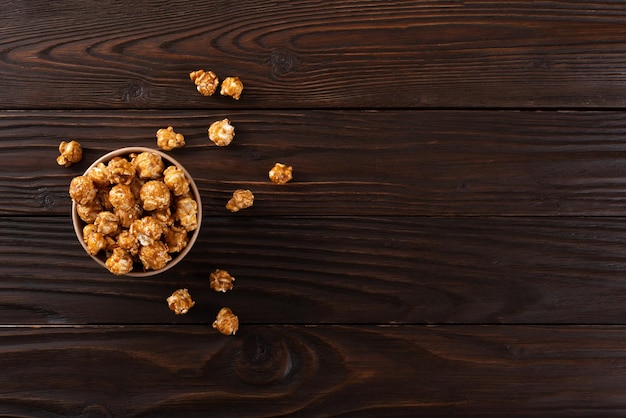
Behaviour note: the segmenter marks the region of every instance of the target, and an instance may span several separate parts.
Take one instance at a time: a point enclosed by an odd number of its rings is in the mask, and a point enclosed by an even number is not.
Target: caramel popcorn
[[[106,165],[101,162],[95,166],[89,169],[86,176],[90,178],[97,187],[104,187],[110,184],[108,177]]]
[[[177,148],[182,148],[185,144],[185,140],[183,135],[179,133],[174,132],[173,128],[174,127],[170,126],[166,129],[163,128],[158,130],[156,135],[157,139],[157,145],[162,149],[166,151],[171,151]]]
[[[156,241],[151,244],[139,247],[139,258],[145,269],[149,269],[156,270],[164,268],[171,259],[171,256],[169,255],[167,246],[162,241]]]
[[[292,170],[293,170],[292,166],[288,166],[284,164],[280,163],[276,163],[274,167],[269,171],[269,177],[274,184],[282,185],[292,180],[293,176],[292,175]]]
[[[206,72],[201,69],[200,70],[194,71],[189,74],[190,78],[195,84],[198,92],[205,96],[210,96],[214,94],[219,84],[219,80],[215,73],[211,71]]]
[[[136,205],[135,198],[131,189],[128,185],[122,184],[117,184],[111,188],[108,194],[108,197],[111,204],[116,210],[127,211]]]
[[[119,228],[119,220],[117,216],[113,213],[108,211],[103,211],[98,214],[94,222],[96,230],[104,235],[113,235],[118,232]]]
[[[131,256],[122,248],[119,247],[114,249],[111,255],[106,260],[105,264],[109,271],[115,275],[124,275],[132,271],[133,267],[133,260]]]
[[[183,228],[174,226],[169,228],[165,235],[165,239],[164,240],[168,248],[168,252],[173,253],[182,251],[188,245],[189,241],[189,237],[187,231]]]
[[[83,230],[83,238],[86,244],[87,248],[89,254],[94,255],[107,247],[107,242],[104,235],[101,233],[96,231],[95,225],[91,224],[87,224]]]
[[[237,212],[242,209],[253,206],[254,196],[250,190],[237,189],[233,194],[233,196],[226,205],[226,208],[232,212]]]
[[[225,292],[233,289],[233,282],[236,280],[226,270],[217,269],[210,274],[210,287],[214,290],[220,292]]]
[[[198,207],[197,203],[194,199],[187,197],[180,199],[176,202],[176,206],[175,219],[179,221],[181,226],[188,231],[194,231],[197,227],[197,217]]]
[[[80,143],[73,140],[69,142],[62,141],[59,146],[59,151],[61,155],[56,159],[57,163],[61,166],[68,167],[75,163],[78,163],[82,158],[82,148]]]
[[[98,201],[94,200],[84,205],[76,203],[76,210],[79,217],[86,223],[93,223],[100,212],[104,210],[102,204]]]
[[[177,315],[186,314],[195,304],[190,295],[187,289],[178,289],[171,294],[166,300],[170,309]]]
[[[69,192],[70,196],[77,204],[86,205],[91,202],[95,199],[97,194],[97,190],[92,180],[85,176],[77,176],[72,179],[70,183]]]
[[[238,101],[240,97],[243,90],[243,84],[238,77],[228,77],[223,80],[221,88],[220,94],[225,96],[229,96]]]
[[[127,229],[130,228],[131,224],[135,221],[141,218],[143,211],[141,207],[137,203],[128,209],[121,209],[115,208],[114,211],[115,214],[118,218],[120,226]]]
[[[234,315],[230,308],[224,307],[219,311],[215,321],[213,322],[212,326],[221,333],[225,335],[233,335],[238,331],[239,325],[238,317]]]
[[[151,215],[152,217],[166,226],[169,227],[173,225],[175,221],[174,216],[172,215],[170,207],[165,208],[157,210],[152,212]]]
[[[163,171],[164,178],[163,181],[172,192],[176,196],[180,196],[184,194],[189,192],[190,186],[189,182],[186,178],[183,170],[176,166],[171,166]]]
[[[116,157],[109,161],[106,167],[106,171],[108,179],[111,184],[123,184],[127,185],[131,183],[136,173],[135,167],[129,161],[124,158]]]
[[[165,232],[165,225],[161,222],[151,216],[147,216],[133,222],[130,227],[129,231],[136,237],[142,246],[147,246],[153,244],[160,239]]]
[[[157,154],[146,151],[139,154],[133,159],[132,163],[136,170],[138,176],[142,179],[156,179],[162,176],[163,171],[165,167],[161,157]]]
[[[116,240],[117,246],[125,250],[133,256],[137,255],[139,251],[139,242],[136,236],[132,234],[129,230],[124,230],[118,235]]]
[[[140,190],[140,197],[144,210],[148,211],[152,211],[166,208],[170,205],[171,199],[170,191],[166,184],[158,180],[152,180],[145,183]]]
[[[208,130],[208,135],[210,140],[218,146],[225,146],[229,145],[232,141],[235,135],[235,131],[228,118],[226,118],[220,121],[217,121],[211,124]]]

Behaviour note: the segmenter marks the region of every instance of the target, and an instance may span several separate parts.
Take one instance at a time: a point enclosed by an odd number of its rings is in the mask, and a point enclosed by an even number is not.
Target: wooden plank
[[[625,327],[447,326],[443,327],[305,326],[254,326],[242,328],[235,337],[223,337],[209,327],[151,327],[121,326],[117,327],[19,328],[0,328],[0,412],[13,416],[177,416],[320,416],[490,416],[613,417],[626,415]]]
[[[0,113],[0,214],[53,214],[67,216],[70,206],[67,190],[72,177],[80,174],[99,156],[116,148],[135,145],[156,147],[155,132],[161,127],[172,125],[187,137],[187,147],[172,153],[192,173],[201,190],[205,213],[219,216],[228,214],[224,206],[236,188],[252,189],[257,199],[253,208],[241,212],[236,216],[315,215],[385,215],[438,216],[513,215],[626,216],[624,185],[626,118],[622,112],[402,111],[243,111],[221,112],[180,111],[164,112],[89,112],[6,111]],[[209,142],[206,132],[209,123],[228,116],[236,129],[236,139],[229,147],[219,148]],[[80,141],[85,149],[83,162],[68,169],[56,165],[59,141],[68,137]],[[295,181],[281,188],[268,181],[267,173],[277,160],[294,166]]]
[[[626,223],[624,218],[407,218],[393,217],[247,218],[205,217],[198,243],[184,261],[165,274],[141,279],[113,276],[90,259],[78,244],[68,219],[45,217],[1,217],[0,222],[1,324],[211,323],[220,307],[230,306],[246,324],[290,323],[370,324],[443,323],[623,324],[626,313],[626,290],[623,273],[626,268]],[[177,288],[188,288],[197,305],[188,314],[178,317],[168,310],[165,300]],[[234,291],[219,294],[209,288],[208,275],[216,268],[226,269],[236,278]]]
[[[532,107],[624,107],[626,103],[626,77],[619,69],[626,67],[624,13],[622,2],[564,0],[538,3],[519,0],[503,2],[483,1],[387,1],[347,1],[321,6],[318,1],[304,0],[286,2],[174,0],[166,3],[135,2],[122,5],[114,0],[99,1],[97,7],[105,13],[93,13],[93,3],[81,1],[59,2],[37,0],[25,2],[1,2],[0,78],[4,80],[0,95],[0,108],[209,108],[394,107]],[[214,69],[220,76],[239,75],[247,86],[241,102],[219,97],[205,98],[197,93],[187,74],[198,68]]]

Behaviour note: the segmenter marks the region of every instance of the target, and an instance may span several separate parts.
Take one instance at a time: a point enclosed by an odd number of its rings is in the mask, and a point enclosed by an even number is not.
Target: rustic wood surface
[[[303,417],[526,416],[549,417],[626,416],[626,26],[626,1],[309,1],[10,1],[0,1],[0,384],[0,415],[26,417],[208,417],[296,416]],[[126,146],[156,147],[155,130],[170,125],[185,135],[187,147],[171,152],[193,175],[201,193],[204,216],[198,242],[184,261],[165,274],[140,279],[114,276],[90,259],[75,238],[70,217],[69,181],[105,152]],[[240,100],[198,94],[187,73],[198,68],[241,77],[246,87]],[[206,137],[209,123],[228,116],[237,129],[234,143],[216,148]],[[84,161],[65,169],[55,163],[60,140],[77,139],[84,147]],[[221,336],[210,326],[222,305],[231,307],[242,323],[236,336]],[[189,289],[196,303],[187,315],[173,315],[164,299],[181,286]],[[232,214],[223,207],[236,188],[250,188],[256,196],[254,207]],[[220,267],[236,276],[234,291],[223,294],[210,290],[207,275]],[[271,184],[266,173],[278,160],[294,166],[294,181],[282,187]]]

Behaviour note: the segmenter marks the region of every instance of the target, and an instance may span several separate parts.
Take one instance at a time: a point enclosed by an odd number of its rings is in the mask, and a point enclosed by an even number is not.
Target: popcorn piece
[[[109,201],[114,208],[121,211],[128,211],[136,205],[135,199],[133,193],[131,189],[128,185],[122,184],[117,184],[111,188],[108,194]]]
[[[92,224],[87,224],[83,229],[83,238],[86,245],[88,253],[92,255],[96,255],[99,252],[107,247],[107,242],[103,234],[96,231],[96,227]]]
[[[187,289],[178,289],[169,297],[166,300],[170,309],[176,314],[178,315],[187,313],[191,307],[192,307],[196,304],[192,299]]]
[[[95,186],[101,188],[110,185],[107,173],[107,168],[105,164],[101,162],[95,166],[89,169],[85,176],[89,177],[92,180]]]
[[[254,201],[254,196],[250,190],[237,189],[233,194],[233,196],[226,205],[226,208],[232,212],[238,212],[239,210],[247,208],[252,206]]]
[[[234,315],[230,308],[224,307],[219,311],[215,321],[213,322],[212,326],[221,333],[225,335],[233,335],[238,331],[239,325],[238,317]]]
[[[292,180],[293,177],[292,173],[293,169],[292,166],[288,166],[284,164],[280,163],[276,163],[274,167],[269,171],[269,177],[274,184],[282,185]]]
[[[77,204],[86,205],[91,202],[95,199],[97,194],[97,190],[92,180],[85,176],[77,176],[72,179],[70,183],[69,192],[70,196]]]
[[[133,267],[133,261],[131,256],[122,248],[119,247],[114,249],[111,255],[106,260],[105,264],[109,271],[115,275],[124,275],[132,271]]]
[[[189,182],[186,178],[183,170],[176,166],[171,166],[167,168],[163,171],[164,178],[163,180],[167,187],[171,190],[175,196],[180,196],[188,192],[189,192],[190,186]]]
[[[116,240],[117,246],[125,250],[133,256],[137,255],[139,251],[139,242],[136,236],[132,234],[129,230],[124,230],[118,235]]]
[[[147,151],[139,154],[131,161],[136,170],[138,176],[142,179],[156,179],[162,176],[163,171],[165,167],[161,157],[157,154]]]
[[[219,84],[219,80],[215,73],[211,71],[206,72],[201,69],[200,70],[194,71],[189,74],[190,78],[195,84],[197,89],[202,95],[206,96],[210,96],[214,94],[217,89]]]
[[[187,197],[181,199],[176,202],[176,206],[175,219],[179,221],[180,225],[187,231],[192,231],[196,229],[198,224],[197,219],[198,207],[197,203],[194,199]]]
[[[225,292],[233,289],[233,282],[236,280],[228,272],[224,270],[217,269],[210,274],[210,287],[214,290],[220,292]]]
[[[103,207],[99,201],[94,200],[84,205],[76,203],[76,210],[78,215],[85,223],[92,224],[95,220],[97,216],[103,209]]]
[[[69,142],[62,141],[59,146],[59,151],[61,155],[56,159],[57,163],[61,166],[68,167],[75,163],[78,163],[82,158],[82,148],[79,142],[73,140]]]
[[[147,216],[133,222],[130,227],[129,231],[136,237],[142,246],[152,245],[160,239],[165,232],[165,225],[153,217],[151,216]]]
[[[154,211],[151,214],[152,217],[163,224],[164,226],[169,227],[173,225],[175,221],[174,216],[172,215],[170,207]]]
[[[218,146],[228,146],[232,141],[235,135],[235,131],[228,118],[226,118],[220,121],[217,121],[211,124],[208,130],[208,135],[210,140]]]
[[[221,88],[220,94],[225,96],[229,96],[238,101],[240,97],[243,90],[243,84],[238,77],[228,77],[223,80]]]
[[[139,258],[145,269],[150,269],[157,270],[165,267],[172,257],[168,253],[168,248],[162,241],[156,241],[149,245],[139,247]]]
[[[123,184],[127,185],[130,184],[135,176],[136,172],[135,168],[131,162],[124,158],[119,157],[115,157],[107,163],[106,171],[108,179],[111,184]]]
[[[119,223],[122,227],[127,229],[130,228],[131,224],[142,217],[143,211],[140,205],[136,204],[131,207],[132,208],[126,209],[121,209],[115,208],[114,211],[115,215],[118,217]]]
[[[145,183],[140,190],[140,197],[142,204],[144,210],[149,211],[164,209],[170,205],[171,201],[171,196],[170,191],[166,184],[158,180],[153,180]]]
[[[187,232],[183,227],[173,227],[168,229],[168,231],[166,232],[164,240],[167,246],[170,253],[176,253],[182,251],[188,245],[189,241],[189,237]]]
[[[166,151],[171,151],[177,148],[182,148],[185,144],[185,140],[183,135],[179,133],[174,132],[173,128],[174,127],[170,126],[166,129],[163,128],[158,130],[156,134],[157,140],[157,145],[162,149]]]
[[[119,230],[119,220],[117,216],[113,213],[108,211],[103,211],[98,214],[94,222],[95,227],[97,232],[99,232],[106,236],[107,235],[112,235],[116,234]]]

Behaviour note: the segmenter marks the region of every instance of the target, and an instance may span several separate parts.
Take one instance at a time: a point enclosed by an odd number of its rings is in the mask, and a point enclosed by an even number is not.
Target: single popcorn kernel
[[[176,314],[178,315],[187,313],[191,307],[192,307],[196,304],[192,299],[187,289],[178,289],[171,294],[166,300],[170,309]]]
[[[234,100],[239,100],[243,89],[243,84],[238,77],[226,77],[222,83],[220,94],[226,96],[231,96]]]
[[[201,69],[200,70],[194,71],[189,74],[190,78],[195,84],[198,92],[205,96],[210,96],[214,94],[219,84],[219,80],[215,73],[211,71],[206,72]]]
[[[148,246],[158,241],[166,231],[165,230],[166,228],[164,224],[151,216],[146,216],[133,222],[130,226],[129,230],[138,240],[142,246]]]
[[[234,315],[230,308],[224,307],[219,311],[215,321],[214,321],[212,325],[216,330],[225,335],[233,335],[238,331],[239,325],[238,317]]]
[[[90,202],[85,205],[80,204],[76,203],[76,210],[78,215],[84,222],[89,224],[94,222],[97,216],[103,209],[102,205],[97,199]]]
[[[165,167],[161,157],[157,154],[148,151],[138,154],[132,161],[132,163],[135,168],[140,179],[157,179],[161,176]]]
[[[106,239],[104,235],[96,231],[95,225],[91,224],[87,224],[83,229],[83,238],[87,247],[88,253],[91,255],[95,255],[99,252],[107,247],[107,243]]]
[[[163,128],[158,130],[156,134],[157,140],[157,146],[166,151],[171,151],[177,148],[181,148],[185,146],[185,140],[183,135],[179,133],[174,132],[173,128],[174,127],[170,126],[166,129]]]
[[[71,198],[78,204],[83,205],[87,205],[95,199],[97,194],[97,190],[92,180],[85,176],[77,176],[72,179],[70,183],[69,192]]]
[[[120,276],[129,273],[133,268],[133,261],[131,256],[122,248],[119,247],[114,249],[111,255],[106,261],[105,264],[108,269],[112,274]]]
[[[210,274],[210,287],[214,290],[218,292],[225,292],[233,289],[233,282],[236,280],[226,270],[217,269]]]
[[[95,228],[96,226],[96,231],[101,233],[106,236],[107,235],[112,235],[116,234],[119,230],[119,220],[117,216],[113,213],[108,211],[103,211],[98,214],[94,222]]]
[[[211,124],[208,130],[208,135],[210,140],[218,146],[225,146],[229,145],[232,141],[235,135],[234,127],[230,123],[229,119],[227,118],[220,121],[217,121]]]
[[[187,232],[184,228],[180,227],[173,226],[166,232],[164,240],[168,248],[168,252],[172,253],[176,253],[182,251],[188,245],[189,241],[189,236]]]
[[[96,186],[101,188],[109,185],[110,183],[108,179],[107,170],[106,165],[101,162],[87,171],[86,176],[91,179]]]
[[[119,157],[115,157],[107,163],[106,171],[108,179],[111,184],[122,184],[129,185],[132,181],[135,176],[136,172],[135,167],[129,161],[124,158]]]
[[[164,209],[170,205],[171,199],[171,194],[169,189],[166,184],[158,180],[152,180],[145,183],[140,190],[140,197],[142,204],[144,210],[149,211]]]
[[[247,208],[252,206],[254,201],[254,196],[250,190],[237,189],[233,194],[233,196],[226,205],[226,208],[232,212],[238,212],[239,210]]]
[[[163,180],[167,187],[171,190],[175,196],[180,196],[184,194],[189,192],[190,188],[189,182],[186,178],[183,170],[176,166],[171,166],[167,168],[163,171],[164,178]]]
[[[198,206],[196,201],[194,199],[187,197],[177,200],[176,204],[175,219],[179,221],[180,225],[187,231],[192,231],[196,229],[198,224],[197,221]]]
[[[168,253],[168,248],[162,241],[156,241],[149,245],[139,247],[139,258],[145,269],[158,270],[164,268],[171,259],[171,257]]]
[[[274,184],[282,185],[292,180],[293,177],[292,173],[293,169],[292,166],[288,166],[284,164],[280,163],[276,163],[274,167],[269,171],[269,177]]]
[[[136,204],[134,196],[131,189],[128,185],[122,184],[117,184],[111,188],[108,194],[109,200],[111,204],[116,210],[125,211],[129,211]]]
[[[59,151],[61,155],[56,159],[57,163],[61,166],[68,167],[75,163],[81,162],[82,157],[82,147],[80,143],[73,140],[69,142],[62,141],[59,146]]]

